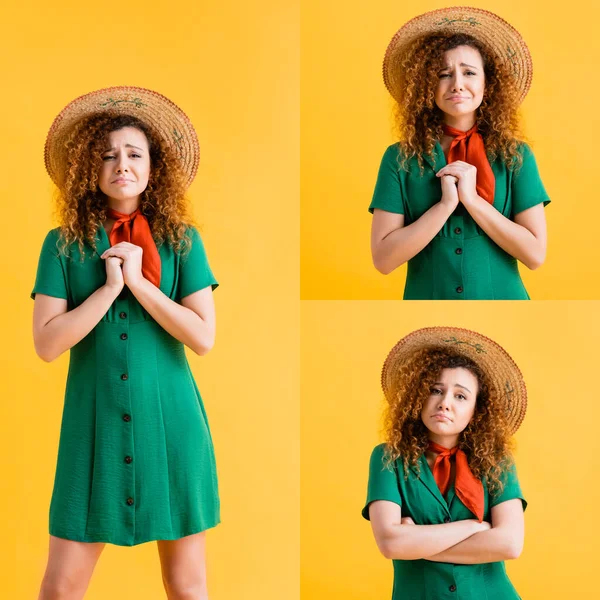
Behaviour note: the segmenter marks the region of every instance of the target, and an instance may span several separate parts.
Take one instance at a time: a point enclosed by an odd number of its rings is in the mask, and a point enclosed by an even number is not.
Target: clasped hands
[[[470,204],[479,198],[476,187],[477,172],[477,168],[473,165],[463,161],[455,161],[445,166],[436,173],[436,176],[441,178],[443,196],[450,195],[450,200],[455,202],[455,206],[459,201],[466,205]]]
[[[131,289],[144,279],[142,271],[142,260],[143,250],[141,247],[126,241],[122,241],[107,249],[101,256],[102,259],[108,259],[112,257],[116,257],[120,259],[120,265],[122,268],[123,283]]]

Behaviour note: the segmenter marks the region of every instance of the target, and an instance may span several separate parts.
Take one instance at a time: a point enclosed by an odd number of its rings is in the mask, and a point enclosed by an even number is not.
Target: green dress
[[[517,260],[502,249],[480,228],[460,202],[440,231],[424,249],[408,261],[404,300],[471,300],[530,299],[519,274]],[[434,161],[426,155],[423,176],[419,170],[415,156],[408,161],[407,170],[399,168],[399,144],[390,145],[384,153],[369,210],[372,214],[375,208],[405,216],[405,226],[413,223],[441,199],[441,182],[435,173],[447,164],[441,145],[437,142],[434,151]],[[518,148],[523,157],[522,167],[516,171],[507,168],[504,162],[498,159],[491,163],[495,179],[494,207],[503,215],[513,221],[516,214],[540,203],[547,205],[550,201],[540,178],[533,153],[527,144],[522,143]]]
[[[126,287],[91,332],[71,348],[54,484],[49,513],[49,531],[53,536],[84,542],[105,542],[123,546],[131,546],[153,540],[172,540],[213,527],[221,520],[215,459],[211,435],[202,400],[186,357],[183,344],[168,333],[154,320]],[[105,261],[99,256],[111,246],[105,228],[100,226],[96,235],[97,252],[85,243],[83,264],[77,243],[70,244],[66,255],[57,249],[59,228],[50,229],[42,245],[32,297],[37,293],[67,299],[69,311],[77,307],[106,282]],[[209,266],[202,241],[196,228],[188,227],[193,246],[188,254],[179,254],[166,242],[160,245],[161,273],[160,290],[171,299],[178,302],[182,297],[209,286],[214,290],[218,285]]]
[[[483,563],[470,565],[434,562],[423,559],[413,560],[393,560],[394,578],[392,600],[516,600],[521,599],[507,576],[504,562]],[[384,500],[399,504],[402,508],[402,516],[410,516],[417,525],[437,524],[476,518],[465,506],[456,495],[452,484],[445,499],[441,494],[424,455],[420,457],[421,476],[411,467],[405,481],[403,462],[397,459],[393,464],[393,469],[386,468],[383,461],[385,444],[375,446],[371,456],[367,500],[362,512],[364,518],[369,519],[369,503],[378,500]],[[484,520],[491,522],[490,508],[507,500],[518,498],[522,500],[524,511],[527,504],[522,494],[514,465],[505,471],[503,476],[504,490],[495,496],[489,493],[485,480],[483,481],[485,505]]]

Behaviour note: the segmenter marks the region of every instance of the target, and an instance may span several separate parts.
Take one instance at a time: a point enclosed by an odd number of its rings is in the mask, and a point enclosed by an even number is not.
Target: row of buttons
[[[452,592],[456,591],[456,585],[453,584],[449,586],[449,591]],[[448,523],[451,522],[451,517],[447,516],[444,519],[444,523]]]
[[[125,412],[122,417],[124,422],[131,422],[131,416]],[[126,500],[127,505],[131,506],[134,504],[134,500],[132,497],[128,497]],[[124,459],[125,463],[130,464],[134,458],[128,455]],[[127,313],[123,311],[119,315],[121,319],[125,319],[127,317]],[[126,340],[128,337],[127,333],[122,333],[120,337],[122,340]],[[122,374],[121,377],[122,380],[127,380],[128,378],[127,374]]]
[[[462,229],[460,227],[456,227],[453,232],[457,235],[459,235],[462,233]],[[464,291],[462,286],[458,286],[455,291],[460,294]],[[457,255],[461,255],[463,250],[459,247],[460,248],[456,248],[455,252]]]

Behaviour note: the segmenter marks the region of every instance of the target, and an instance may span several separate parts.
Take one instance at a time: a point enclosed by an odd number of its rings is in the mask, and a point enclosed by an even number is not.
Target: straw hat
[[[199,145],[197,136],[191,121],[181,109],[166,97],[154,91],[145,88],[130,86],[117,86],[97,90],[76,98],[66,106],[54,120],[47,135],[45,146],[45,166],[52,180],[59,186],[66,162],[65,142],[73,127],[79,120],[93,113],[108,111],[115,114],[135,116],[152,126],[175,151],[187,176],[187,187],[191,184],[196,174],[199,161]]]
[[[387,48],[383,64],[383,77],[386,86],[395,99],[399,100],[401,93],[399,82],[399,67],[407,51],[416,39],[436,32],[464,33],[474,37],[502,59],[508,66],[520,91],[520,103],[524,99],[531,85],[533,70],[531,55],[525,42],[519,33],[507,22],[492,12],[480,8],[464,7],[451,7],[431,11],[416,17],[409,21],[395,34]]]
[[[387,399],[394,388],[394,383],[402,376],[401,369],[405,361],[417,351],[428,348],[450,349],[472,360],[487,374],[492,384],[505,402],[508,423],[512,433],[517,430],[524,418],[527,406],[527,391],[521,371],[504,349],[492,340],[476,332],[461,328],[451,327],[430,327],[414,331],[400,340],[388,354],[382,369],[381,382],[384,393]]]

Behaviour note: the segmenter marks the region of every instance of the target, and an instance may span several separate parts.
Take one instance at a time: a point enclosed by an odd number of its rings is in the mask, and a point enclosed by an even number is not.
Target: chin
[[[464,107],[464,108],[456,106],[448,107],[450,109],[443,112],[452,117],[462,117],[472,115],[475,111],[470,108]]]

